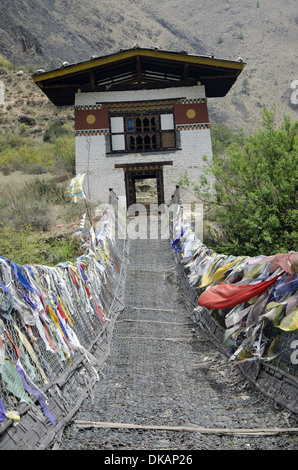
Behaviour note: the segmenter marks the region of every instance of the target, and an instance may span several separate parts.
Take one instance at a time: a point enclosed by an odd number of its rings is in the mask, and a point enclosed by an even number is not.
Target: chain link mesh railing
[[[174,208],[173,225],[173,248],[176,254],[177,268],[184,281],[186,299],[194,306],[193,318],[209,336],[213,338],[220,347],[241,370],[243,374],[265,394],[297,416],[298,410],[298,284],[297,266],[298,253],[283,254],[271,257],[245,258],[230,257],[216,253],[207,247],[196,237],[184,214],[178,186],[171,202]],[[232,307],[216,307],[215,298],[218,299],[220,292],[220,284],[253,286],[273,278],[277,273],[277,279],[259,295],[252,296],[247,300],[241,300]]]
[[[109,353],[109,346],[115,321],[123,306],[123,290],[128,252],[128,245],[125,234],[125,214],[120,211],[116,195],[110,190],[110,203],[97,226],[90,230],[89,241],[84,255],[79,257],[75,263],[66,262],[53,267],[34,265],[21,266],[8,259],[0,258],[0,370],[1,374],[0,389],[0,449],[43,449],[48,447],[64,428],[92,388]]]
[[[0,427],[0,449],[47,449],[62,436],[63,431],[88,395],[92,397],[100,372],[108,356],[115,322],[124,307],[124,283],[128,260],[129,242],[126,236],[126,210],[121,208],[116,194],[111,189],[109,204],[103,208],[104,214],[96,228],[90,231],[89,243],[84,255],[78,258],[75,263],[62,263],[54,267],[30,265],[22,266],[0,257],[0,366],[1,370]],[[238,310],[209,308],[197,304],[200,296],[222,280],[234,279],[236,263],[219,278],[201,287],[203,276],[207,273],[204,261],[209,261],[208,273],[212,277],[217,270],[209,270],[217,260],[216,268],[222,268],[228,259],[223,255],[219,256],[198,240],[185,217],[179,191],[177,187],[169,209],[176,266],[182,282],[182,294],[185,302],[193,308],[193,319],[209,336],[213,338],[242,371],[263,393],[272,398],[296,415],[298,411],[297,365],[293,359],[294,347],[297,335],[297,324],[290,331],[282,330],[269,318],[259,323],[257,330],[245,329],[245,316],[241,316],[246,305],[241,305]],[[291,299],[291,307],[295,308],[297,297],[297,289],[281,301]],[[240,360],[239,354],[235,354],[245,340],[247,347]],[[292,279],[297,280],[297,272]],[[258,334],[251,335],[252,330]]]

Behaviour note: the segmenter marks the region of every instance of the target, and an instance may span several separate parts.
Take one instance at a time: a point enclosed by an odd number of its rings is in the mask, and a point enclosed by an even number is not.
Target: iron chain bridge
[[[74,263],[61,263],[54,268],[32,265],[20,266],[4,258],[0,258],[0,367],[1,373],[0,450],[101,450],[110,463],[127,463],[135,467],[142,461],[133,460],[134,452],[151,451],[152,463],[163,464],[152,451],[169,456],[178,454],[192,464],[191,455],[200,450],[297,450],[298,384],[297,366],[298,336],[296,253],[257,259],[230,257],[212,252],[196,237],[190,222],[185,219],[178,187],[169,208],[172,212],[170,237],[139,237],[134,239],[124,236],[125,216],[117,210],[117,195],[110,191],[110,205],[116,209],[102,216],[97,232],[90,234],[90,242],[84,254]],[[149,215],[160,221],[161,214]]]

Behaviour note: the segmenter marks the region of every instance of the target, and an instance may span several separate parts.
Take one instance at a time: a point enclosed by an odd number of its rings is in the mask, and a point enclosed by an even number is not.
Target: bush
[[[18,230],[20,227],[29,225],[36,230],[41,230],[45,231],[49,229],[51,221],[49,205],[45,199],[41,198],[31,198],[22,192],[18,193],[11,190],[9,194],[1,197],[0,202],[0,214],[1,220],[8,221],[13,228]]]
[[[68,172],[71,176],[75,176],[75,139],[73,135],[72,136],[58,137],[54,144],[54,153],[56,160],[55,164],[56,168],[60,171],[64,171]]]
[[[62,123],[58,120],[53,120],[47,127],[45,131],[44,136],[43,138],[44,142],[55,142],[57,138],[62,137],[69,136],[73,135],[73,133],[70,128],[69,128]]]
[[[50,170],[43,165],[44,164],[39,163],[35,163],[31,165],[30,165],[26,168],[26,172],[27,174],[36,175],[44,174],[48,172]]]
[[[274,125],[274,114],[263,107],[263,127],[254,134],[245,138],[239,143],[234,143],[227,147],[225,154],[214,155],[213,164],[208,173],[196,186],[197,194],[203,198],[211,197],[209,175],[214,179],[215,199],[212,200],[220,209],[217,217],[227,231],[229,238],[229,242],[223,246],[216,247],[216,251],[221,251],[228,254],[254,256],[261,254],[267,255],[279,252],[286,252],[297,249],[298,239],[298,219],[297,200],[298,178],[298,121],[292,123],[289,117],[285,116],[282,125],[276,129]]]
[[[24,188],[24,193],[31,199],[46,200],[48,204],[65,204],[71,202],[71,199],[65,184],[60,184],[53,181],[46,181],[41,179],[37,179],[32,182],[26,184]]]
[[[211,128],[212,150],[214,155],[219,155],[224,153],[226,148],[233,143],[242,144],[244,136],[242,131],[238,132],[234,132],[230,127],[224,124],[212,122]]]
[[[8,132],[4,134],[0,134],[0,153],[1,153],[8,148],[18,148],[26,142],[26,140],[23,135],[16,133],[10,132]]]
[[[71,261],[75,261],[79,253],[80,245],[78,241],[72,239],[68,236],[58,237],[54,235],[50,237],[44,238],[40,234],[36,233],[30,225],[21,226],[17,232],[10,227],[0,223],[0,252],[2,256],[22,265],[27,264],[37,264],[55,266],[60,262]]]
[[[0,136],[0,167],[9,168],[13,171],[20,170],[31,173],[37,172],[38,170],[55,172],[60,171],[67,171],[71,177],[75,174],[75,139],[73,133],[67,128],[59,123],[59,127],[60,131],[55,133],[51,131],[51,124],[49,127],[50,137],[42,142],[37,142],[29,138],[21,125],[17,133],[7,133]]]
[[[3,67],[10,69],[12,69],[12,64],[0,54],[0,66]]]

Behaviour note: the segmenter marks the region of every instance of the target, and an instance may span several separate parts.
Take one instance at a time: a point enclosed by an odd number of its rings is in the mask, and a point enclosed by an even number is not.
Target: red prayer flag
[[[222,282],[218,285],[213,286],[203,292],[198,299],[198,305],[212,309],[224,309],[233,307],[246,301],[260,294],[266,290],[276,282],[279,276],[279,275],[267,281],[262,281],[255,284],[236,286],[232,284],[227,284]]]

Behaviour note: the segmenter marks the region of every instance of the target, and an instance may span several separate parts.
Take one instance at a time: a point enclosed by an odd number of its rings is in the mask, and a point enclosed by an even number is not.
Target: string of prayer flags
[[[79,174],[70,181],[69,186],[69,192],[71,197],[74,202],[76,202],[83,199],[86,199],[86,196],[84,192],[84,185],[86,174],[87,173],[82,173],[84,174]]]
[[[121,263],[122,254],[115,236],[115,214],[109,213],[98,224],[98,233],[91,227],[85,253],[74,262],[63,262],[54,267],[38,265],[20,265],[4,257],[0,257],[0,370],[2,385],[7,397],[11,394],[18,399],[33,403],[31,396],[36,397],[43,413],[55,427],[56,421],[49,408],[47,400],[39,385],[51,387],[51,381],[57,372],[65,367],[65,363],[72,365],[73,359],[77,359],[77,354],[81,353],[89,364],[87,372],[93,380],[98,380],[98,358],[89,351],[89,339],[101,332],[108,320],[107,315],[118,285],[120,272],[118,268]],[[70,189],[75,200],[85,197],[83,191],[84,175],[80,175],[71,182]],[[0,422],[8,418],[16,421],[20,420],[20,416],[12,411],[6,411],[6,403],[0,401]],[[87,336],[85,328],[91,328]],[[82,218],[81,227],[85,222],[85,217]],[[105,292],[108,288],[109,296]]]
[[[265,354],[264,359],[269,360],[275,356],[273,352],[277,342],[275,337],[266,352],[263,330],[268,321],[280,331],[289,332],[298,330],[298,252],[280,253],[270,256],[245,257],[229,256],[215,252],[207,247],[195,236],[188,221],[183,215],[182,207],[173,218],[173,233],[179,233],[172,244],[172,249],[180,253],[191,286],[199,289],[198,306],[195,310],[198,316],[206,308],[212,316],[215,310],[223,317],[226,328],[224,338],[224,345],[231,347],[232,354],[230,360],[242,361],[259,359]]]

